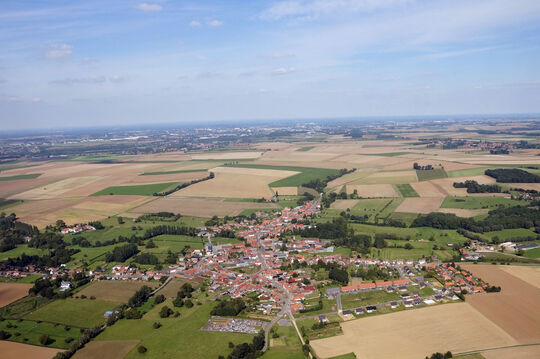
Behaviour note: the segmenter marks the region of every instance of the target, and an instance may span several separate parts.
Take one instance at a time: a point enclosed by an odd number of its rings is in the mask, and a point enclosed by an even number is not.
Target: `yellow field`
[[[357,190],[358,196],[364,198],[390,197],[396,197],[398,196],[391,184],[348,184],[346,187],[348,195]]]
[[[540,266],[500,266],[499,268],[512,275],[540,289]]]
[[[405,198],[403,202],[396,208],[395,212],[414,213],[428,213],[437,211],[442,203],[443,199],[442,197],[438,198],[421,198]]]
[[[262,152],[216,152],[212,153],[208,152],[210,153],[192,154],[191,157],[192,159],[197,160],[218,159],[216,160],[237,159],[252,159],[260,157],[262,154]]]
[[[0,353],[2,359],[49,359],[55,356],[57,353],[63,350],[57,349],[49,348],[32,345],[13,342],[7,341],[0,341]]]
[[[340,200],[342,199],[334,201],[331,205],[331,208],[334,209],[338,209],[345,210],[349,208],[353,208],[359,201],[360,200]]]
[[[436,211],[444,213],[449,213],[454,214],[459,217],[468,218],[483,214],[487,214],[489,210],[490,209],[485,209],[471,210],[467,209],[447,208],[440,208]]]
[[[96,181],[102,178],[101,177],[95,176],[89,176],[85,177],[75,177],[69,178],[45,185],[19,194],[12,196],[12,198],[26,200],[49,199],[61,197],[64,193],[77,188]]]
[[[320,358],[328,358],[353,352],[358,359],[384,359],[388,358],[417,359],[434,352],[445,352],[449,350],[456,353],[518,344],[515,340],[504,331],[466,303],[457,303],[404,311],[354,320],[342,323],[343,335],[313,341],[309,342]]]
[[[540,345],[536,345],[538,346],[533,346],[513,348],[506,348],[483,352],[482,355],[487,359],[536,359],[540,358]]]
[[[272,187],[273,191],[274,191],[280,195],[290,195],[294,196],[298,195],[298,187]]]
[[[412,188],[417,192],[420,197],[445,197],[444,190],[441,189],[441,186],[437,186],[433,183],[430,181],[423,181],[421,182],[411,183]]]

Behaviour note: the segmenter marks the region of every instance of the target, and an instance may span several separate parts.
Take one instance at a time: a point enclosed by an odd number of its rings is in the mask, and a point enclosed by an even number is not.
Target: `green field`
[[[487,232],[482,233],[482,235],[490,239],[497,237],[501,240],[505,241],[510,240],[517,237],[527,237],[531,236],[536,237],[537,235],[533,230],[524,228],[518,228],[514,229],[504,229],[499,231]]]
[[[419,181],[425,181],[443,178],[449,177],[443,168],[435,168],[431,170],[418,170],[416,171],[417,175]]]
[[[29,179],[34,179],[39,177],[40,175],[41,177],[41,173],[36,173],[32,174],[18,175],[4,177],[0,177],[0,181],[11,181]]]
[[[9,258],[14,258],[18,257],[24,253],[28,255],[41,255],[45,253],[46,251],[36,248],[31,248],[27,246],[29,245],[24,244],[20,244],[22,245],[19,245],[15,248],[4,252],[0,252],[0,260],[3,260]]]
[[[314,148],[316,147],[314,146],[304,146],[306,147],[302,147],[296,150],[296,151],[300,152],[304,152],[309,151]]]
[[[301,172],[301,173],[270,183],[270,187],[293,187],[302,185],[314,180],[320,179],[321,180],[325,180],[327,176],[335,175],[339,173],[339,170],[320,168],[303,167],[285,166],[257,165],[255,164],[231,164],[225,166],[241,168],[250,168],[263,169],[287,171],[292,171]]]
[[[271,344],[268,349],[261,358],[264,359],[304,359],[305,357],[302,351],[301,343],[293,325],[287,327],[275,326],[275,330],[279,337],[271,340]],[[269,338],[272,338],[271,334]]]
[[[525,251],[524,252],[523,256],[527,258],[540,258],[540,248],[537,248],[533,249]]]
[[[142,173],[141,176],[152,175],[163,175],[170,174],[187,173],[200,172],[204,172],[208,170],[208,168],[204,168],[206,169],[190,169],[182,170],[166,171],[146,172]]]
[[[449,208],[472,209],[495,209],[501,206],[515,206],[520,205],[522,206],[527,205],[531,202],[522,200],[513,200],[508,198],[500,197],[446,197],[441,205],[441,208]]]
[[[402,197],[419,197],[418,193],[414,190],[410,184],[397,184],[395,185]]]
[[[341,296],[342,305],[343,309],[351,309],[367,305],[372,305],[376,304],[400,299],[399,295],[394,292],[389,293],[384,290],[373,290],[364,292],[352,294],[345,294]]]
[[[180,184],[179,182],[171,182],[167,183],[149,184],[143,185],[121,186],[112,186],[95,193],[90,196],[115,195],[132,195],[151,196],[155,193],[162,192],[171,189]]]
[[[200,300],[203,305],[195,305],[192,309],[183,308],[173,308],[167,300],[163,305],[168,305],[174,310],[178,310],[182,314],[177,318],[159,318],[158,313],[162,305],[158,305],[151,310],[140,320],[132,320],[122,319],[113,326],[108,328],[95,339],[97,340],[120,340],[139,339],[148,350],[144,355],[145,358],[154,358],[159,359],[169,357],[196,358],[216,358],[220,355],[227,356],[231,351],[228,346],[229,341],[238,344],[251,341],[253,336],[248,334],[200,331],[200,328],[206,325],[211,311],[215,304],[206,300],[203,294],[195,293],[195,300]],[[138,351],[134,349],[127,354],[125,359],[142,358]],[[158,329],[153,329],[152,324],[158,320],[163,326]]]
[[[83,299],[73,299],[69,299],[57,300],[27,315],[25,319],[48,322],[81,327],[85,328],[89,328],[105,322],[104,313],[108,310],[114,309],[119,304],[99,300]]]
[[[459,170],[449,171],[447,173],[449,178],[450,177],[461,177],[474,176],[483,175],[485,171],[486,170],[490,168],[491,167],[482,167],[478,168],[475,168]]]
[[[3,330],[11,334],[8,340],[11,341],[35,345],[41,345],[38,338],[44,334],[50,335],[50,343],[46,346],[62,349],[68,349],[74,342],[68,343],[64,340],[69,337],[73,338],[75,342],[81,335],[81,333],[78,327],[67,327],[67,326],[44,322],[39,323],[35,321],[24,320],[20,321],[16,320],[5,320],[0,322],[0,330]],[[7,327],[11,325],[11,329]]]

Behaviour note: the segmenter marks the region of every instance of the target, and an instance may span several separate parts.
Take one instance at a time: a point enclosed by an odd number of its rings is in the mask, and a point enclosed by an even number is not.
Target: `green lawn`
[[[42,278],[42,275],[36,274],[32,274],[34,275],[29,275],[25,277],[21,277],[16,279],[9,277],[0,277],[0,282],[17,283],[27,284],[31,284],[35,282],[37,279]]]
[[[318,168],[305,167],[285,166],[257,165],[255,164],[232,164],[226,166],[244,168],[252,168],[276,170],[296,171],[301,173],[270,183],[270,187],[293,187],[302,185],[316,179],[325,180],[327,176],[339,174],[339,171],[334,169]]]
[[[10,181],[28,179],[33,179],[37,178],[42,174],[40,173],[35,173],[33,174],[15,175],[14,176],[0,177],[0,181]]]
[[[540,258],[540,248],[536,248],[530,250],[524,251],[524,255],[523,256],[527,258]]]
[[[199,358],[216,358],[220,355],[228,356],[231,351],[228,346],[229,341],[235,344],[246,342],[250,343],[253,336],[248,334],[200,331],[200,328],[206,325],[210,315],[210,311],[215,306],[214,302],[207,302],[204,297],[200,299],[204,302],[201,306],[195,305],[192,309],[180,308],[181,315],[177,318],[158,318],[156,314],[162,307],[157,305],[140,320],[130,320],[124,319],[119,321],[113,326],[108,328],[95,339],[98,340],[124,340],[137,339],[141,340],[141,344],[149,350],[144,354],[144,358],[166,358],[177,357],[198,359]],[[142,358],[138,351],[134,349],[126,355],[125,359]],[[163,326],[158,329],[153,329],[152,324],[158,320]]]
[[[100,300],[82,299],[70,299],[56,300],[49,304],[27,315],[24,319],[49,322],[88,328],[105,322],[104,313],[108,310],[114,309],[119,304]]]
[[[351,294],[345,294],[341,296],[342,304],[343,309],[351,309],[367,305],[373,305],[379,303],[391,301],[400,299],[399,295],[395,292],[389,293],[383,290],[372,290],[374,291],[369,291]]]
[[[77,327],[72,327],[44,322],[39,323],[35,321],[24,320],[20,321],[16,320],[5,320],[0,322],[0,330],[3,330],[11,334],[11,337],[7,340],[11,341],[35,345],[41,345],[38,338],[44,334],[49,335],[51,342],[47,346],[55,348],[68,349],[74,342],[68,343],[64,340],[69,337],[73,338],[75,342],[81,335],[80,329]],[[11,329],[7,327],[11,325]]]
[[[500,197],[446,197],[441,205],[441,208],[449,208],[472,209],[495,209],[501,206],[508,206],[527,205],[530,201],[517,200],[513,200],[508,198]]]
[[[154,193],[162,192],[166,190],[171,189],[180,184],[179,182],[171,182],[167,183],[149,184],[143,185],[121,186],[112,186],[92,194],[92,196],[113,195],[135,195],[150,196]]]
[[[414,190],[410,184],[395,184],[396,187],[401,194],[402,197],[419,197],[418,193]]]
[[[499,231],[487,232],[482,233],[482,235],[490,239],[497,237],[501,240],[506,241],[516,237],[527,237],[531,236],[536,237],[537,235],[533,230],[524,228],[517,228],[515,229],[504,229]]]
[[[436,169],[428,170],[418,170],[416,171],[418,178],[419,181],[424,181],[449,177],[443,168],[434,168]]]

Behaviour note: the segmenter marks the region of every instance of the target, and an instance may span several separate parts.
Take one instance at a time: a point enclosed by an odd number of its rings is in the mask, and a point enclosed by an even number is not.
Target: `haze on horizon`
[[[540,107],[540,2],[536,0],[406,0],[178,1],[151,0],[139,1],[23,1],[8,0],[0,2],[0,108],[2,129],[17,129],[149,123],[211,122],[238,119],[302,118],[483,113],[539,113]]]

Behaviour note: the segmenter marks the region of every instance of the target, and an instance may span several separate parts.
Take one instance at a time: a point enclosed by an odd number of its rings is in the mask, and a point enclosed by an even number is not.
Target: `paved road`
[[[342,292],[338,292],[336,296],[336,301],[337,305],[338,313],[341,313],[342,311],[341,293]]]

